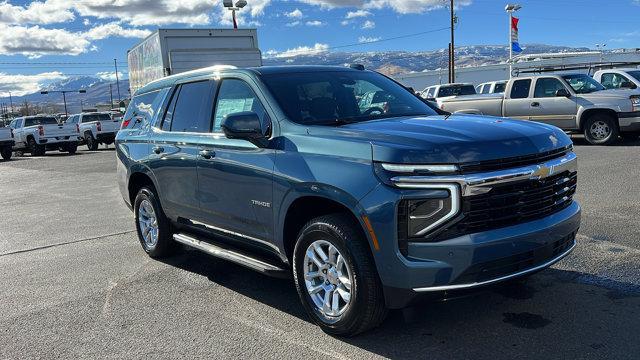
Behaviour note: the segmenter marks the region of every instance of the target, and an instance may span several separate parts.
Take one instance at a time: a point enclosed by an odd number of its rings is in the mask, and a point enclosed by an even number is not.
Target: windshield
[[[589,76],[585,74],[573,74],[571,75],[563,75],[562,77],[572,88],[577,94],[584,94],[591,93],[597,91],[605,90],[605,88],[599,83]]]
[[[261,75],[261,78],[273,95],[282,109],[292,121],[306,125],[337,125],[348,123],[365,121],[382,118],[405,116],[436,115],[435,111],[414,95],[401,86],[389,79],[379,74],[371,72],[349,71],[330,71],[328,72],[317,72]]]
[[[477,93],[473,85],[456,85],[454,86],[444,86],[439,89],[438,97],[458,96],[463,95],[473,95]]]
[[[637,80],[640,81],[640,70],[636,70],[638,71],[628,71],[628,74]]]
[[[34,117],[32,118],[26,118],[24,127],[26,127],[38,125],[58,125],[58,123],[55,118],[51,117]]]

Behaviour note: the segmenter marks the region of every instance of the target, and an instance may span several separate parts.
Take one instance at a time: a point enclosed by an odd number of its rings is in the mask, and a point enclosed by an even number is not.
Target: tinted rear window
[[[110,121],[112,117],[108,114],[90,114],[88,115],[83,115],[82,120],[83,123],[91,122],[96,121]]]
[[[440,88],[438,95],[438,97],[456,96],[463,95],[472,95],[477,94],[473,85],[463,85],[461,86],[445,86]]]
[[[495,86],[494,91],[492,92],[496,93],[500,93],[504,92],[506,87],[506,83],[497,83]]]
[[[158,111],[164,98],[164,95],[168,92],[168,88],[160,90],[138,95],[135,96],[130,103],[124,116],[125,120],[130,121],[127,128],[131,129],[140,127],[144,124],[149,124],[153,119],[155,115]]]
[[[529,95],[529,93],[531,85],[531,79],[528,79],[524,80],[518,80],[514,81],[511,91],[511,93],[510,98],[514,99],[527,98]]]
[[[170,122],[170,128],[172,132],[209,132],[211,127],[214,93],[214,81],[201,81],[190,83],[182,84],[174,95],[175,104],[175,108],[168,110],[164,121],[163,130],[168,126],[167,122]]]
[[[25,127],[33,126],[38,125],[57,125],[58,123],[55,118],[51,117],[37,117],[33,118],[26,118],[25,121]]]

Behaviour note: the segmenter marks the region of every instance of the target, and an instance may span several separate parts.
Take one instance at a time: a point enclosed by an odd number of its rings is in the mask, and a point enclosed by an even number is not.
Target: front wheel
[[[609,145],[614,143],[618,140],[619,132],[616,120],[615,118],[607,114],[594,114],[587,119],[584,128],[584,134],[586,139],[590,144],[597,145]]]
[[[12,156],[12,148],[9,146],[5,147],[4,147],[0,150],[1,156],[4,160],[10,160]]]
[[[88,133],[86,134],[85,135],[85,142],[88,148],[88,150],[92,151],[96,151],[98,148],[99,143],[98,142],[93,136],[92,134]]]
[[[383,321],[387,313],[381,284],[366,239],[355,223],[345,220],[343,215],[334,214],[316,218],[307,223],[300,232],[293,255],[294,280],[299,297],[312,320],[326,332],[333,335],[352,336],[377,326]]]
[[[140,242],[145,252],[152,258],[161,258],[169,255],[174,251],[175,243],[172,238],[171,226],[162,209],[155,193],[151,188],[143,187],[137,194],[134,204],[135,217],[137,234]]]

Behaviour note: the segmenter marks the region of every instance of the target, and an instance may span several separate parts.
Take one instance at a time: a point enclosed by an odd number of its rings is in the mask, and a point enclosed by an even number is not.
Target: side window
[[[258,98],[251,88],[244,81],[235,79],[227,79],[223,81],[218,94],[214,119],[214,132],[221,132],[221,123],[225,116],[235,113],[249,111],[255,112],[261,120],[264,125],[267,115],[263,106]]]
[[[491,85],[492,84],[485,84],[482,89],[481,92],[483,94],[488,94],[490,93]]]
[[[496,84],[494,88],[493,93],[503,93],[505,91],[506,83],[496,83]]]
[[[526,79],[522,80],[515,80],[512,86],[510,98],[513,99],[519,99],[526,98],[530,95],[529,94],[531,83],[531,79]]]
[[[164,92],[164,90],[160,90],[143,94],[137,95],[131,101],[123,118],[125,122],[130,122],[127,128],[139,128],[149,123],[157,112],[163,97],[158,95]]]
[[[209,132],[211,127],[211,117],[214,94],[213,95],[215,81],[197,81],[199,82],[187,83],[180,85],[179,93],[173,96],[177,97],[170,120],[170,127],[172,132],[195,132],[200,133]]]
[[[173,118],[173,114],[175,109],[175,105],[177,101],[179,95],[180,89],[180,87],[177,87],[172,96],[169,104],[167,107],[166,113],[164,119],[162,123],[161,129],[164,131],[170,131]]]
[[[562,89],[566,89],[562,83],[558,80],[554,78],[539,78],[536,82],[534,93],[534,97],[536,98],[555,97],[556,91]]]
[[[16,126],[17,120],[12,120],[9,125],[10,128],[15,129],[16,129]]]
[[[628,80],[625,76],[615,73],[606,73],[602,75],[601,80],[601,84],[607,89],[618,89],[622,87],[623,83],[628,82],[629,82],[629,78]]]
[[[429,88],[427,94],[427,98],[432,98],[434,97],[435,89],[435,88],[431,87],[433,88]]]

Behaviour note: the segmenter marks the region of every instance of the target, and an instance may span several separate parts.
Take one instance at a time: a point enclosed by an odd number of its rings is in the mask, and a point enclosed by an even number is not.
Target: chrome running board
[[[269,276],[284,278],[290,277],[291,272],[287,269],[258,258],[245,252],[221,245],[215,245],[210,242],[201,240],[193,235],[180,233],[173,235],[173,239],[178,242],[187,246],[194,248],[212,256],[235,263],[255,271],[257,271]]]

